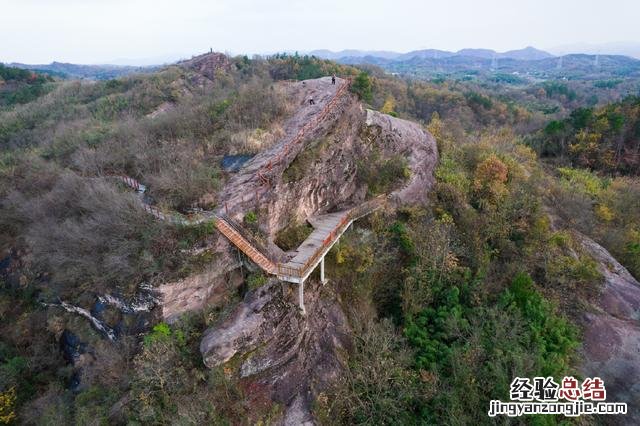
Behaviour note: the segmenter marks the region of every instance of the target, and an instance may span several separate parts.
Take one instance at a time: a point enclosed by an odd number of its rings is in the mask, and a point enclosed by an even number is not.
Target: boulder
[[[241,379],[265,390],[271,399],[285,407],[284,424],[301,424],[312,421],[310,406],[315,395],[324,389],[339,376],[343,363],[340,354],[345,352],[350,343],[348,322],[331,288],[311,281],[305,283],[305,300],[307,314],[303,316],[297,305],[297,285],[284,283],[272,279],[269,283],[247,295],[245,299],[221,324],[206,331],[200,345],[203,360],[208,367],[215,367],[234,359],[232,365],[238,365],[236,373]]]
[[[582,369],[586,377],[598,376],[604,380],[607,391],[607,402],[626,402],[628,406],[628,416],[612,419],[623,424],[640,424],[640,284],[607,250],[591,239],[583,235],[577,235],[581,245],[597,262],[598,268],[604,279],[604,284],[599,298],[592,310],[584,314],[584,345],[583,349],[584,361]]]

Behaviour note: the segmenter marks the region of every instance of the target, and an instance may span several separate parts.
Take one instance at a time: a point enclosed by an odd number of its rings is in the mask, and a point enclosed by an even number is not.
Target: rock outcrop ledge
[[[200,346],[205,364],[210,368],[229,362],[239,366],[240,379],[265,391],[271,399],[285,407],[284,424],[302,424],[313,421],[310,411],[313,396],[337,378],[342,367],[341,353],[348,349],[350,343],[347,319],[329,285],[324,286],[310,280],[305,286],[305,302],[307,306],[307,315],[302,315],[297,306],[295,286],[274,280],[249,294],[219,326],[206,331]]]

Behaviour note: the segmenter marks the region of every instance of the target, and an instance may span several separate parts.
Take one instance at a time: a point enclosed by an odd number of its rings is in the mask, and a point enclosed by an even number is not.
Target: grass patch
[[[264,273],[260,272],[256,272],[249,275],[246,280],[249,291],[254,290],[264,285],[268,282],[268,278]]]
[[[275,243],[282,249],[286,251],[292,250],[296,248],[312,233],[313,227],[305,221],[302,223],[294,223],[290,224],[286,227],[278,232],[276,236]]]
[[[402,155],[395,155],[389,158],[384,159],[380,157],[378,153],[374,152],[368,159],[358,162],[358,178],[368,186],[368,193],[373,196],[388,193],[399,186],[410,178],[411,174],[411,170],[409,169],[407,160]]]

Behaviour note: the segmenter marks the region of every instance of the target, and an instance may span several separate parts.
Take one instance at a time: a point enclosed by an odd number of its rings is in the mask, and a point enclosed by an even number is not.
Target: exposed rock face
[[[366,195],[366,186],[357,179],[358,162],[363,160],[375,149],[379,150],[382,156],[388,157],[399,154],[406,158],[412,174],[409,182],[400,189],[392,194],[398,203],[417,203],[426,201],[430,189],[433,183],[433,172],[438,160],[438,154],[435,139],[418,124],[397,118],[371,110],[363,111],[359,103],[352,98],[343,105],[339,116],[330,128],[321,130],[329,133],[328,139],[312,163],[308,164],[302,179],[288,183],[285,178],[278,181],[274,190],[279,196],[268,203],[269,219],[268,230],[272,235],[292,220],[299,221],[307,219],[312,215],[350,208],[362,203]]]
[[[582,245],[598,263],[598,267],[604,278],[604,284],[601,295],[593,311],[585,314],[584,352],[585,362],[583,368],[585,376],[599,376],[604,380],[607,391],[607,400],[611,402],[626,402],[628,406],[628,415],[623,417],[619,416],[609,420],[623,424],[640,424],[640,283],[601,246],[589,238],[579,234]]]
[[[433,180],[433,170],[439,158],[434,138],[418,124],[372,111],[365,112],[355,96],[347,92],[342,95],[321,123],[306,134],[302,143],[290,144],[301,128],[316,119],[323,109],[334,97],[343,80],[339,79],[336,85],[332,85],[329,77],[290,84],[287,89],[289,96],[298,107],[293,115],[285,124],[286,134],[279,143],[253,157],[230,181],[220,197],[226,208],[236,219],[241,220],[243,212],[257,207],[264,211],[261,227],[266,234],[273,238],[277,232],[291,222],[304,220],[312,215],[354,207],[365,199],[366,187],[357,181],[357,163],[365,158],[375,148],[386,156],[401,154],[408,159],[412,174],[409,184],[396,193],[400,202],[425,200]],[[269,165],[270,187],[265,191],[264,185],[255,178],[258,171],[264,169],[265,164]],[[293,178],[287,170],[291,167],[299,167]],[[286,154],[279,156],[285,146],[291,147]],[[312,98],[316,102],[312,105],[307,101]],[[308,158],[309,152],[313,152],[313,159]]]
[[[249,294],[229,318],[219,326],[206,332],[200,346],[205,365],[212,367],[225,363],[238,353],[242,354],[256,349],[259,344],[272,338],[278,325],[288,310],[282,309],[287,306],[277,282],[273,281],[268,285],[266,285],[254,292]],[[290,309],[289,312],[295,312],[295,309]],[[276,297],[276,293],[280,293],[280,297]]]
[[[318,125],[306,132],[302,143],[290,144],[304,125],[315,120],[334,97],[344,81],[339,78],[335,86],[329,77],[294,83],[285,83],[288,95],[297,108],[284,126],[286,135],[279,142],[247,161],[232,177],[219,196],[220,213],[227,213],[240,222],[248,210],[259,211],[260,226],[268,238],[266,245],[274,258],[285,255],[272,243],[277,232],[293,221],[302,221],[314,215],[350,208],[360,204],[366,196],[366,187],[357,181],[357,164],[375,148],[386,156],[401,154],[408,159],[412,174],[410,182],[395,194],[400,202],[418,202],[424,200],[433,181],[433,172],[438,156],[435,140],[417,124],[373,111],[365,111],[355,97],[347,91],[339,97],[335,105]],[[171,322],[184,312],[202,309],[207,303],[219,301],[233,279],[232,270],[238,266],[234,261],[230,245],[224,240],[216,243],[215,252],[222,257],[205,272],[178,282],[161,285],[159,290],[162,295],[162,316]],[[287,177],[286,172],[306,150],[314,152],[311,160],[306,159],[294,179]],[[256,177],[256,172],[271,162],[272,183],[268,190]],[[287,144],[291,147],[276,163],[271,161],[280,155]],[[193,58],[193,66],[206,58]],[[314,105],[307,101],[314,98]]]
[[[229,59],[225,54],[216,52],[211,52],[194,57],[189,60],[179,62],[178,65],[195,71],[206,77],[210,80],[214,80],[218,72],[228,70],[231,65]]]
[[[329,122],[330,126],[322,126],[309,138],[313,145],[302,148],[314,151],[315,157],[313,161],[303,160],[296,166],[304,169],[298,171],[302,175],[293,179],[281,175],[276,181],[273,190],[278,196],[269,199],[266,208],[269,213],[265,226],[265,232],[272,236],[292,221],[302,221],[313,215],[325,213],[331,210],[339,210],[355,206],[363,201],[367,191],[357,183],[357,161],[365,156],[368,149],[359,138],[359,130],[364,118],[364,112],[350,96],[340,106],[339,113]],[[294,163],[298,156],[307,155],[301,151],[286,165],[285,170]]]
[[[266,285],[250,294],[223,323],[205,333],[200,347],[206,366],[213,367],[234,359],[241,361],[239,371],[241,378],[266,390],[272,399],[286,407],[284,423],[297,425],[312,421],[310,410],[312,395],[325,387],[339,375],[342,363],[339,355],[349,345],[347,321],[329,286],[324,287],[316,283],[307,283],[305,290],[306,317],[302,315],[297,307],[295,285],[285,284],[273,280]]]
[[[158,106],[155,110],[148,114],[146,116],[150,118],[155,118],[161,116],[174,109],[175,109],[175,104],[174,104],[170,102],[164,102]]]
[[[322,207],[329,207],[331,199],[336,200],[335,193],[322,192],[324,186],[343,193],[342,200],[351,196],[350,179],[342,174],[333,174],[340,165],[340,157],[333,158],[330,168],[324,167],[319,175],[315,176],[315,183],[299,181],[290,184],[283,181],[283,173],[303,150],[309,149],[309,144],[331,133],[337,134],[334,141],[337,148],[348,149],[363,119],[362,111],[352,95],[347,92],[342,96],[321,123],[306,133],[301,143],[292,143],[302,128],[319,117],[323,110],[334,97],[344,80],[338,79],[337,85],[332,85],[330,77],[286,84],[285,89],[289,98],[296,108],[293,114],[284,125],[285,133],[278,143],[259,153],[250,160],[232,177],[220,196],[220,201],[232,217],[241,220],[244,212],[257,208],[265,209],[267,219],[262,225],[267,234],[272,234],[285,225],[292,209],[306,218]],[[271,184],[267,186],[257,178],[258,172],[267,169]],[[350,120],[341,120],[346,128],[341,132],[336,132],[335,127],[340,118],[346,117]],[[304,176],[312,176],[313,170],[308,169]],[[327,165],[319,158],[316,163]],[[308,102],[313,97],[314,105]]]
[[[59,340],[59,345],[65,359],[69,364],[73,366],[75,370],[70,378],[68,386],[70,390],[77,391],[81,385],[80,375],[81,377],[81,369],[85,366],[90,365],[94,360],[93,356],[87,352],[87,344],[79,340],[79,337],[69,330],[65,329],[61,334]]]
[[[214,247],[218,256],[212,264],[204,271],[176,282],[165,283],[159,286],[157,290],[161,297],[162,316],[165,321],[172,322],[179,318],[181,314],[202,309],[206,306],[219,304],[242,283],[242,277],[239,270],[240,264],[239,259],[234,255],[234,251],[228,242],[222,236],[218,236]]]
[[[376,135],[376,139],[386,153],[391,154],[402,154],[407,158],[412,175],[407,185],[393,193],[398,201],[404,204],[424,203],[434,182],[433,172],[438,162],[438,154],[435,138],[416,123],[400,119],[372,110],[367,110],[366,124]]]

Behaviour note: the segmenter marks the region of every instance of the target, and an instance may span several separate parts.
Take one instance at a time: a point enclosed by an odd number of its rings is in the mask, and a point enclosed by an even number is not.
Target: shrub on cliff
[[[294,223],[289,225],[278,232],[276,236],[275,242],[279,247],[285,251],[296,249],[311,233],[314,229],[306,222],[301,223]]]
[[[73,297],[86,290],[99,292],[116,285],[136,287],[147,275],[162,270],[165,255],[175,252],[175,240],[170,236],[170,231],[163,223],[155,221],[143,210],[133,194],[119,193],[114,185],[103,181],[83,179],[70,173],[64,173],[48,188],[37,188],[31,196],[17,191],[12,191],[2,203],[3,210],[11,217],[17,218],[19,222],[12,225],[19,227],[24,239],[38,265],[48,271],[64,297]]]
[[[369,424],[374,425],[415,424],[424,401],[424,394],[421,389],[419,375],[410,369],[411,353],[403,340],[396,334],[391,322],[386,320],[378,323],[371,321],[356,326],[357,336],[354,340],[355,346],[344,374],[338,379],[335,387],[331,389],[328,396],[320,396],[314,411],[322,424]]]
[[[371,102],[373,98],[372,97],[372,85],[368,73],[363,71],[359,73],[352,83],[350,88],[352,92],[356,94],[362,100],[366,102]]]
[[[357,175],[359,180],[367,185],[369,195],[388,194],[405,182],[411,177],[411,170],[409,169],[407,159],[401,155],[394,155],[388,158],[382,158],[378,152],[374,151],[368,158],[357,161]]]

